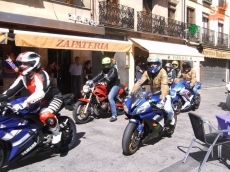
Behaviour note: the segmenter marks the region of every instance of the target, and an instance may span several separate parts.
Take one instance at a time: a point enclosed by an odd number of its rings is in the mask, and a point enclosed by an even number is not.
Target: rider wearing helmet
[[[57,144],[61,139],[61,134],[57,118],[56,119],[55,113],[59,111],[63,102],[62,100],[62,96],[55,83],[50,81],[49,75],[41,67],[40,60],[40,56],[33,52],[25,52],[18,55],[16,62],[19,68],[20,74],[11,86],[3,94],[7,95],[9,98],[13,96],[17,93],[22,89],[25,88],[29,91],[31,95],[21,104],[16,104],[12,107],[15,111],[22,110],[29,107],[29,106],[41,101],[42,104],[48,108],[41,109],[39,116],[42,123],[48,126],[53,135],[52,143]]]
[[[166,111],[168,116],[167,118],[171,125],[175,125],[174,112],[171,105],[171,97],[167,94],[169,93],[168,78],[166,71],[162,68],[162,60],[158,57],[148,57],[147,62],[147,71],[144,72],[140,80],[137,81],[134,86],[131,92],[133,92],[130,94],[135,94],[140,88],[143,83],[147,80],[151,81],[150,82],[151,93],[152,92],[159,91],[160,89],[161,93],[160,98],[162,100],[157,103],[157,107]]]
[[[172,64],[172,66],[176,73],[176,77],[177,77],[179,72],[180,72],[179,65],[178,61],[173,61]]]
[[[190,84],[190,90],[191,88],[196,99],[197,95],[197,86],[199,86],[195,83],[197,83],[196,76],[196,72],[192,67],[190,62],[189,61],[185,61],[182,65],[182,70],[179,72],[178,77],[178,78],[182,78],[189,82]]]
[[[166,71],[168,76],[168,83],[170,87],[171,85],[174,81],[176,77],[176,73],[174,69],[172,68],[172,64],[170,63],[166,63],[165,68]]]
[[[103,78],[105,79],[105,81],[107,84],[108,92],[109,90],[108,99],[109,101],[112,114],[112,117],[110,118],[110,122],[113,122],[117,120],[117,114],[116,107],[115,103],[114,98],[118,92],[120,88],[119,85],[120,85],[120,81],[118,76],[118,72],[116,67],[112,62],[111,58],[107,57],[104,57],[102,60],[102,64],[103,68],[101,72],[90,81],[87,81],[88,83],[95,82]]]

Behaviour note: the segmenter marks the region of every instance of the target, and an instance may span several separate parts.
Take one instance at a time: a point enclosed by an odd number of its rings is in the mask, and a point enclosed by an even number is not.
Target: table
[[[216,115],[216,116],[218,123],[219,129],[222,130],[229,129],[230,131],[230,115]],[[223,137],[228,137],[228,132],[224,132],[223,135]]]

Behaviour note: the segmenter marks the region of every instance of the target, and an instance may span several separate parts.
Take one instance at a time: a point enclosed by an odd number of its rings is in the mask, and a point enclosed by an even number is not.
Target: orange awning
[[[106,39],[94,38],[88,37],[74,36],[55,34],[42,33],[38,32],[18,31],[16,30],[14,31],[15,35],[15,44],[18,46],[30,47],[43,48],[61,49],[80,50],[102,51],[117,52],[131,52],[132,50],[132,43],[127,41],[121,41]]]

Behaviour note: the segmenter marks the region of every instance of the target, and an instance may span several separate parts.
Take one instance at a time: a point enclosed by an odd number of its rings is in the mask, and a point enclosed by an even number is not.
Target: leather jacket
[[[115,85],[119,86],[120,85],[120,81],[118,77],[118,73],[116,68],[114,67],[111,68],[107,71],[103,70],[96,76],[92,79],[94,81],[92,82],[97,82],[99,80],[104,78],[107,83],[108,88],[110,89]]]
[[[196,71],[193,69],[190,70],[190,71],[186,73],[185,71],[181,70],[178,75],[178,78],[182,78],[181,77],[185,79],[186,81],[190,81],[190,86],[192,87],[197,83],[196,76]]]
[[[150,73],[147,71],[144,72],[140,80],[137,81],[134,86],[131,92],[135,94],[141,87],[141,86],[147,79],[151,82],[150,83],[151,92],[153,92],[161,90],[161,97],[160,95],[161,100],[164,100],[169,93],[168,78],[167,74],[165,70],[166,69],[161,68],[158,72],[154,74]]]

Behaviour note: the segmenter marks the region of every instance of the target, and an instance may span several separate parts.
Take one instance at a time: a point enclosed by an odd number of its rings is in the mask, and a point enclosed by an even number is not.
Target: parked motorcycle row
[[[54,148],[60,152],[67,151],[73,148],[77,139],[76,134],[77,130],[74,121],[70,118],[59,113],[56,115],[60,124],[60,129],[62,133],[61,142],[55,145],[52,144],[52,134],[47,127],[40,122],[38,114],[42,107],[40,103],[36,104],[28,109],[20,110],[16,113],[12,106],[18,103],[22,103],[26,98],[22,97],[9,102],[0,102],[0,109],[0,168],[5,165],[8,165],[14,162],[36,155]],[[122,141],[122,147],[124,155],[130,155],[136,152],[140,146],[140,145],[160,136],[171,136],[174,132],[177,121],[177,116],[181,111],[190,109],[194,110],[198,108],[200,103],[200,93],[196,101],[187,86],[186,81],[181,80],[171,85],[170,94],[173,108],[175,113],[174,117],[176,122],[172,127],[167,121],[167,114],[164,109],[159,109],[156,105],[160,98],[161,92],[150,93],[146,91],[144,87],[135,95],[129,95],[129,90],[125,84],[120,84],[120,89],[115,98],[115,101],[118,115],[126,114],[128,123],[124,131]],[[108,99],[107,85],[102,80],[96,83],[88,84],[83,86],[82,94],[84,98],[80,98],[75,105],[74,103],[73,118],[77,124],[84,124],[90,121],[91,117],[96,116],[100,116],[101,114],[110,112],[110,107]],[[69,105],[73,99],[73,94],[63,95],[64,102],[62,109],[67,105]],[[189,101],[187,104],[185,108],[185,103]]]

